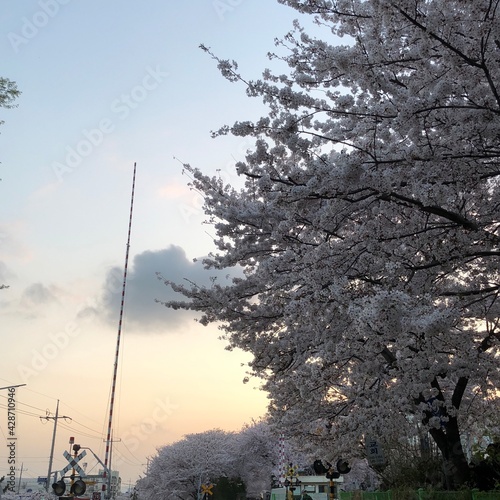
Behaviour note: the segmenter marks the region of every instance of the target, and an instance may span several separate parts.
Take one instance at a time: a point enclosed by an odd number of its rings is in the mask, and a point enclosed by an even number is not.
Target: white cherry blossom
[[[365,436],[383,437],[401,430],[401,421],[415,415],[424,423],[444,457],[449,485],[464,483],[470,475],[461,439],[479,422],[486,434],[498,426],[499,334],[500,249],[499,244],[500,188],[500,28],[498,3],[487,0],[278,0],[294,9],[316,16],[325,33],[322,39],[308,35],[298,26],[278,44],[277,53],[289,66],[288,75],[275,75],[268,69],[259,81],[243,81],[234,62],[218,61],[224,77],[246,84],[248,95],[266,102],[270,113],[257,122],[243,121],[218,132],[255,137],[255,147],[235,169],[247,181],[243,190],[236,190],[190,166],[194,187],[204,195],[205,211],[216,232],[216,252],[204,262],[209,270],[242,266],[246,274],[226,287],[215,282],[211,288],[168,283],[185,298],[166,305],[200,311],[202,324],[217,322],[231,346],[253,353],[250,371],[270,394],[270,413],[277,423],[298,436],[314,436],[322,445],[362,456]]]

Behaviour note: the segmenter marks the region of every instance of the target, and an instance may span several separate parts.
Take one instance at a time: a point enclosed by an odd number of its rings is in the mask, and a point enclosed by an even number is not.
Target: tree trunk
[[[461,441],[456,418],[450,418],[444,427],[437,429],[430,429],[430,433],[442,454],[443,460],[443,471],[446,489],[451,490],[458,488],[470,480],[470,470]]]
[[[436,377],[431,383],[431,386],[438,391],[436,398],[443,404],[439,409],[439,415],[441,420],[441,424],[440,428],[430,428],[429,432],[441,452],[443,459],[443,472],[445,480],[445,487],[449,490],[456,489],[468,482],[471,478],[471,471],[461,441],[457,417],[449,415],[444,404],[444,397]],[[452,404],[458,412],[465,391],[468,384],[468,377],[460,377],[455,386],[451,400]],[[424,419],[424,423],[427,423],[432,416],[436,416],[435,412],[429,408]],[[420,402],[425,401],[421,394]]]

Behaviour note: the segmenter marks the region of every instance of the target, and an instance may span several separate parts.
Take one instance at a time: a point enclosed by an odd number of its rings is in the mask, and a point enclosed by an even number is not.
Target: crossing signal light
[[[340,477],[340,473],[331,469],[329,469],[326,474],[326,478],[332,480],[332,479],[336,479]]]
[[[340,459],[337,462],[336,467],[339,472],[343,475],[348,473],[351,471],[351,467],[350,467],[348,462],[344,460]]]
[[[52,484],[53,492],[54,490],[55,495],[60,496],[64,495],[66,489],[66,485],[63,479],[60,480]]]
[[[77,479],[72,485],[70,489],[70,491],[71,495],[80,496],[84,494],[86,490],[86,485],[84,481],[80,479]]]
[[[336,464],[336,470],[329,464],[330,466],[326,473],[326,477],[330,480],[337,479],[342,475],[348,474],[351,470],[351,468],[346,460],[339,459]]]
[[[325,467],[320,459],[316,459],[313,464],[313,468],[315,472],[317,475],[327,473],[330,466],[330,464],[326,464],[329,466],[327,467]]]

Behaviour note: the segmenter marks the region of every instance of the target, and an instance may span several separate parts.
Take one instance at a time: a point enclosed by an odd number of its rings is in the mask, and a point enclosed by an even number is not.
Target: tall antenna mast
[[[112,380],[111,392],[109,408],[109,416],[106,441],[103,482],[102,491],[106,491],[106,486],[109,486],[106,498],[109,498],[111,493],[110,489],[111,477],[110,451],[112,444],[112,426],[115,395],[119,356],[124,305],[129,254],[133,209],[136,173],[136,163],[134,163],[133,177],[130,208],[128,231],[124,269],[123,281],[119,319],[114,366]],[[106,479],[109,472],[109,477],[106,485]]]

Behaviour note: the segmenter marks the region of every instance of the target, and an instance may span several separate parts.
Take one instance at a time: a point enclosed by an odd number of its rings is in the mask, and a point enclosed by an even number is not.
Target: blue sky
[[[270,64],[265,54],[275,50],[274,39],[287,33],[298,13],[271,0],[189,0],[178,2],[151,0],[142,4],[129,1],[26,0],[22,2],[2,2],[1,75],[17,82],[22,94],[15,109],[0,111],[0,175],[1,207],[0,230],[0,282],[10,286],[0,292],[0,319],[5,343],[0,370],[0,385],[27,383],[19,392],[18,461],[23,463],[25,478],[46,474],[53,425],[37,417],[53,411],[59,398],[62,413],[73,417],[73,423],[60,421],[53,470],[62,469],[66,463],[62,456],[70,435],[102,456],[118,322],[116,275],[120,278],[124,264],[133,164],[138,162],[127,293],[114,424],[117,463],[124,481],[134,480],[145,470],[146,457],[154,454],[157,447],[179,439],[185,434],[216,428],[234,430],[265,413],[266,398],[254,382],[244,385],[246,355],[226,351],[215,327],[203,328],[184,314],[174,314],[153,301],[169,297],[167,289],[155,278],[156,271],[171,279],[199,276],[200,267],[191,261],[212,251],[210,227],[203,225],[200,196],[188,189],[181,162],[186,162],[238,183],[232,166],[252,144],[243,138],[210,138],[210,131],[240,119],[256,118],[264,108],[245,96],[245,88],[222,79],[212,59],[198,47],[202,42],[221,58],[236,59],[244,76],[257,79]],[[0,432],[6,426],[5,395],[0,393]],[[6,470],[6,447],[0,451],[0,475]]]

